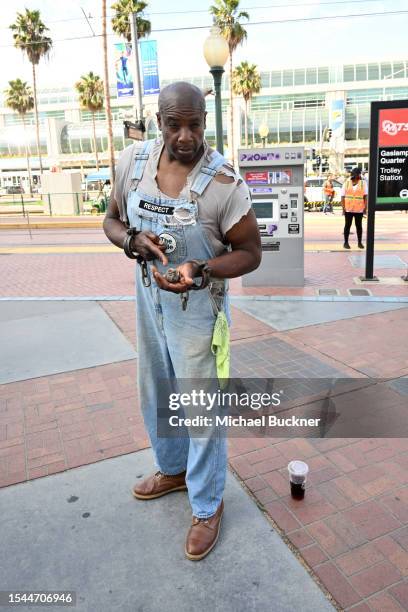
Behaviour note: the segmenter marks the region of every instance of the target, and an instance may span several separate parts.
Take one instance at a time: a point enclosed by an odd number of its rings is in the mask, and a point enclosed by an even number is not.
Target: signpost
[[[375,212],[379,210],[408,210],[408,100],[387,101],[371,102],[370,143],[370,161],[367,230],[367,243],[365,276],[360,280],[369,281],[378,281],[373,273],[374,262]]]

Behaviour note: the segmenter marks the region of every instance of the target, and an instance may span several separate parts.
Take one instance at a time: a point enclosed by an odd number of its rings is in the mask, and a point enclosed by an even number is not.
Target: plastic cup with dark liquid
[[[309,469],[308,465],[304,462],[299,460],[295,460],[288,463],[289,478],[290,480],[291,494],[294,499],[303,499],[305,492],[305,486]]]

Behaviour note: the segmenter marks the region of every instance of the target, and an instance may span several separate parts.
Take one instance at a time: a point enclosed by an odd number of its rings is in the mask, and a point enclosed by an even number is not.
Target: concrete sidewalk
[[[261,612],[268,610],[283,612],[329,612],[334,608],[302,565],[274,530],[269,522],[233,476],[229,475],[225,496],[225,510],[219,544],[208,558],[199,563],[191,563],[183,556],[185,536],[191,521],[191,514],[186,493],[176,493],[157,500],[142,503],[132,497],[130,489],[135,480],[151,472],[153,465],[151,451],[143,451],[5,489],[1,493],[3,531],[0,558],[2,569],[1,590],[75,590],[77,595],[76,611],[81,612],[133,612],[138,609],[147,612],[184,612],[213,610],[223,612]]]

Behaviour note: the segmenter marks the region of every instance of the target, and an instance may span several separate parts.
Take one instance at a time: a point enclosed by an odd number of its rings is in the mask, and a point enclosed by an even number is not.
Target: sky
[[[408,23],[408,0],[287,0],[241,0],[239,9],[249,12],[250,20],[246,27],[248,34],[247,41],[234,55],[234,64],[246,60],[257,65],[260,71],[286,67],[339,64],[345,63],[408,58],[406,35]],[[55,41],[49,59],[42,60],[38,68],[38,88],[73,86],[80,76],[91,70],[102,76],[102,0],[15,0],[3,3],[0,15],[0,90],[4,91],[10,79],[19,78],[31,82],[31,65],[13,45],[12,34],[8,26],[15,21],[16,13],[27,8],[40,10],[42,20],[50,29],[49,36]],[[212,0],[150,0],[144,16],[152,22],[151,40],[157,40],[160,77],[175,78],[205,74],[209,69],[203,57],[203,44],[212,22],[208,9]],[[120,41],[112,32],[109,18],[108,43],[111,49],[110,80],[114,79],[113,44]],[[382,13],[381,16],[345,18],[343,14]],[[112,0],[107,0],[108,16],[114,14],[111,8]],[[291,23],[278,20],[310,19]],[[88,24],[81,9],[87,14],[92,29]],[[332,19],[315,19],[323,16],[336,17]],[[406,11],[406,14],[389,14],[397,11]],[[173,29],[165,32],[159,30]]]

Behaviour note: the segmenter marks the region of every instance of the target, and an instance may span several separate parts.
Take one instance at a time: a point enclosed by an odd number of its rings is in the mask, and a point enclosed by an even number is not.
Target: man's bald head
[[[205,99],[202,91],[197,87],[187,82],[180,81],[168,85],[161,90],[158,101],[159,113],[164,113],[169,109],[176,107],[186,108],[190,108],[195,110],[199,110],[204,113],[205,111]]]
[[[203,145],[206,116],[204,94],[198,87],[186,82],[177,82],[167,86],[161,91],[158,102],[159,110],[157,114],[158,126],[161,131],[166,151],[170,159],[176,159],[182,164],[192,166],[199,159],[203,152]]]

